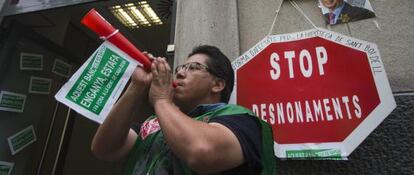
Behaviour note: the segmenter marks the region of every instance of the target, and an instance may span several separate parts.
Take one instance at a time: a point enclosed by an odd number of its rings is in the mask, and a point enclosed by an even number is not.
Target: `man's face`
[[[335,8],[343,2],[343,0],[321,0],[322,4],[327,8],[331,10],[335,9]]]
[[[210,74],[207,70],[207,65],[206,63],[208,59],[207,55],[201,54],[196,54],[190,57],[189,57],[185,64],[191,63],[194,65],[191,67],[187,67],[180,70],[176,73],[176,80],[178,85],[175,89],[174,100],[178,105],[187,105],[193,103],[203,103],[210,96],[213,83],[214,79],[214,76]]]

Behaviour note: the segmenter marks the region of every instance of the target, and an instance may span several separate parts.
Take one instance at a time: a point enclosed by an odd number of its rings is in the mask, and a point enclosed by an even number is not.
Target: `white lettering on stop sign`
[[[394,98],[382,63],[377,45],[324,29],[317,28],[311,30],[295,33],[267,36],[237,59],[233,61],[232,65],[235,70],[235,88],[232,95],[232,102],[250,109],[260,118],[272,126],[275,152],[276,156],[282,158],[319,157],[329,157],[333,155],[348,156],[385,118],[396,106]],[[307,154],[310,150],[317,152],[317,154]],[[326,152],[336,152],[333,154],[326,154]]]
[[[304,49],[300,51],[299,56],[299,64],[302,75],[307,78],[311,77],[313,72],[313,65],[310,52],[308,50]],[[325,75],[323,66],[327,63],[328,59],[327,51],[326,50],[323,46],[320,46],[315,48],[319,73],[319,75]],[[270,71],[270,75],[272,80],[276,80],[280,78],[280,75],[282,70],[278,62],[280,59],[279,55],[277,53],[273,52],[270,57],[270,64],[272,68]],[[284,54],[284,58],[287,59],[288,63],[289,78],[294,78],[293,64],[293,60],[296,56],[296,52],[294,51],[285,51]],[[307,64],[308,65],[306,69],[305,65],[305,60]]]

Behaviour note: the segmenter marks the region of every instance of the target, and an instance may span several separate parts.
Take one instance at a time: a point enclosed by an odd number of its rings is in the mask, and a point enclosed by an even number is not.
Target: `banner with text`
[[[80,68],[59,91],[55,96],[56,99],[88,118],[96,122],[101,123],[103,122],[113,105],[117,100],[137,65],[141,64],[136,61],[115,46],[108,42],[104,42]]]

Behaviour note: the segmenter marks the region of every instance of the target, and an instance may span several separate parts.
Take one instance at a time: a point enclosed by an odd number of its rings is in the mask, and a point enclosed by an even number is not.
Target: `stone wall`
[[[250,0],[226,1],[217,0],[205,1],[198,0],[192,1],[178,0],[176,32],[176,43],[175,65],[183,63],[188,53],[194,45],[203,44],[217,45],[233,60],[269,34],[278,34],[296,32],[313,28],[299,12],[286,0],[262,0],[254,1]],[[278,174],[414,174],[414,136],[413,115],[414,93],[395,97],[398,106],[391,115],[386,118],[351,155],[348,161],[308,161],[277,160]],[[319,27],[378,44],[393,93],[398,94],[402,92],[414,92],[414,86],[414,49],[411,48],[414,42],[413,27],[414,1],[408,0],[370,0],[377,17],[341,25],[327,26],[324,22],[317,0],[294,0],[318,28]],[[281,3],[281,8],[273,29],[271,27],[276,10]]]

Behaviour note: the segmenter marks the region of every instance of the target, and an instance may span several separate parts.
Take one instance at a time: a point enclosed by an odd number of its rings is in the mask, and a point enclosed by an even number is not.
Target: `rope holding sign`
[[[268,35],[271,35],[272,31],[273,33],[274,26],[275,24],[279,13],[282,5],[283,4],[283,0],[281,0],[281,1],[278,7],[275,12],[275,16],[271,26],[269,30]]]
[[[382,31],[382,29],[379,24],[377,20],[374,19],[373,21],[376,27],[379,31]]]
[[[348,33],[348,35],[352,37],[352,34],[351,29],[349,25],[349,23],[344,24],[346,25]]]
[[[317,28],[317,27],[306,14],[299,6],[295,1],[289,0],[289,1],[294,8],[301,13],[310,24],[315,28]],[[281,1],[279,6],[278,7],[275,12],[275,16],[273,20],[272,24],[267,35],[271,35],[273,31],[275,24],[277,20],[277,18],[283,3],[283,1]]]
[[[291,0],[289,0],[289,1],[293,7],[301,13],[311,25],[315,28],[317,28],[317,27],[306,14],[305,12],[304,14],[304,12],[295,1]]]

